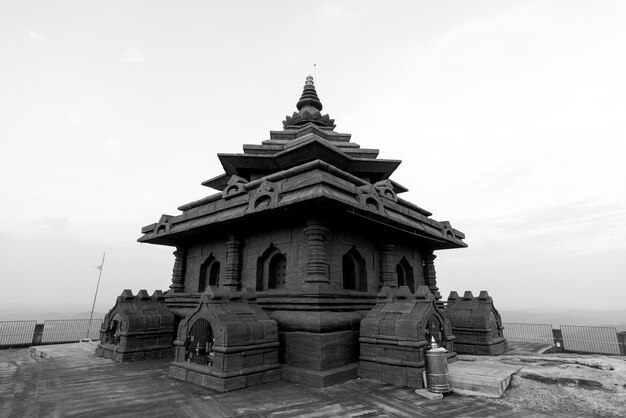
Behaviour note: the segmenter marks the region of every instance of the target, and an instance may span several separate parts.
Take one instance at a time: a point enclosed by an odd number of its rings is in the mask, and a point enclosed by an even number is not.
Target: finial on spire
[[[302,95],[296,106],[299,111],[306,107],[312,107],[320,111],[322,110],[323,106],[317,95],[314,85],[313,77],[310,74],[306,79]]]

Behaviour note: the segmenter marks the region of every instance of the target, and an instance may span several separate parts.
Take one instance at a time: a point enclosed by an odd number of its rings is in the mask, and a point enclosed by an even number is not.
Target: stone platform
[[[202,416],[219,417],[353,417],[357,416],[380,417],[552,417],[559,414],[543,414],[492,402],[487,399],[450,394],[439,400],[429,400],[416,395],[413,390],[367,379],[353,379],[340,384],[324,388],[314,388],[301,384],[279,381],[231,392],[222,393],[185,382],[167,378],[168,360],[158,359],[127,363],[121,363],[94,356],[95,342],[36,347],[39,359],[30,358],[28,349],[0,350],[0,414],[3,418],[48,416],[55,417],[198,417]]]
[[[457,361],[448,365],[450,375],[449,378],[451,388],[453,392],[463,395],[480,396],[494,398],[498,398],[502,396],[506,390],[511,380],[513,374],[519,371],[522,367],[518,366],[470,361]]]
[[[552,344],[544,344],[523,342],[519,342],[507,341],[508,349],[506,355],[511,355],[527,353],[542,354],[553,353],[557,351],[556,345]]]

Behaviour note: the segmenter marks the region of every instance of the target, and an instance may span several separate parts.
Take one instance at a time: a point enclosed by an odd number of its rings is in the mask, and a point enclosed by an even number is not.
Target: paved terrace
[[[168,361],[163,360],[128,363],[120,363],[94,356],[95,342],[37,347],[38,352],[49,357],[34,359],[30,358],[28,349],[0,350],[0,417],[195,417],[428,417],[545,417],[550,416],[493,403],[485,398],[466,397],[455,394],[447,394],[443,400],[428,400],[417,395],[410,388],[402,388],[366,379],[357,379],[327,388],[315,388],[283,381],[256,386],[233,392],[221,393],[167,377]]]

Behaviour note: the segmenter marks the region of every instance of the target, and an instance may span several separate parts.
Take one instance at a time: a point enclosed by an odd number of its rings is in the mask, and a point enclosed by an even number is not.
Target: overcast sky
[[[124,288],[167,289],[171,281],[173,248],[136,243],[141,227],[157,221],[162,213],[178,215],[177,206],[214,193],[199,183],[223,172],[215,153],[240,152],[243,143],[261,143],[294,110],[306,77],[316,63],[316,88],[326,112],[337,121],[336,131],[352,133],[352,140],[367,148],[381,148],[380,157],[404,160],[392,178],[411,190],[402,196],[466,233],[467,249],[439,251],[436,264],[441,292],[489,289],[499,309],[616,309],[624,306],[626,258],[626,2],[614,1],[376,1],[225,1],[213,2],[117,1],[3,1],[0,8],[0,268],[4,306],[47,305],[57,301],[90,309],[103,250],[107,255],[96,309],[107,311]]]

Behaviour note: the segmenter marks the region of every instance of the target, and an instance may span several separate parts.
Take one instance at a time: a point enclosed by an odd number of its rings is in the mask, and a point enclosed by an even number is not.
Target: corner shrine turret
[[[335,121],[321,112],[323,107],[315,89],[313,78],[308,76],[296,111],[283,122],[283,130],[270,132],[270,138],[259,145],[243,145],[243,153],[218,155],[225,173],[201,183],[220,192],[178,207],[183,212],[177,216],[162,215],[158,222],[144,227],[139,242],[176,247],[172,283],[165,297],[166,304],[179,320],[192,313],[204,291],[239,291],[245,288],[256,291],[256,302],[278,325],[279,355],[283,379],[324,386],[354,377],[357,373],[360,322],[377,301],[377,294],[383,287],[396,288],[406,285],[411,293],[425,285],[437,302],[440,298],[434,263],[436,250],[465,247],[464,234],[445,222],[432,220],[431,213],[399,197],[407,189],[390,179],[401,160],[378,159],[378,149],[366,149],[351,141],[351,135],[335,132]]]

